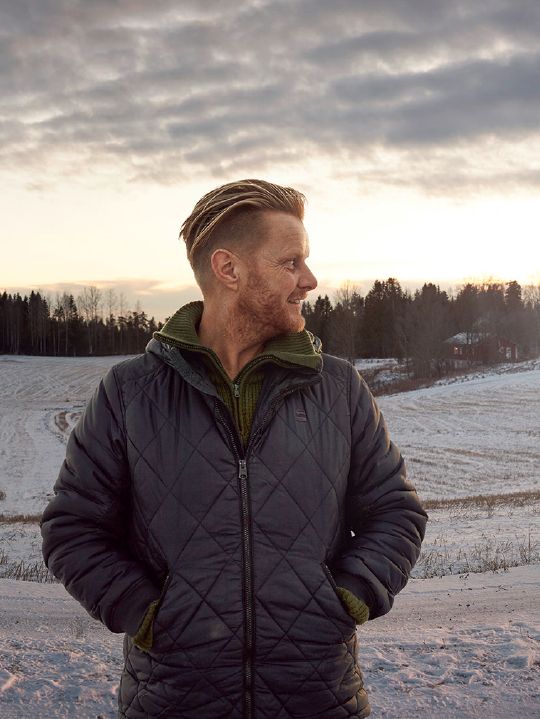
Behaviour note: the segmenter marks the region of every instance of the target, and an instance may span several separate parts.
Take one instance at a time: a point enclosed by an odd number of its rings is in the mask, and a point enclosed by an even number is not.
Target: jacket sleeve
[[[92,616],[105,624],[111,631],[135,634],[150,603],[159,597],[160,591],[143,564],[130,554],[127,541],[126,516],[130,506],[129,487],[129,470],[126,457],[126,443],[121,399],[113,367],[100,383],[68,440],[66,455],[54,488],[55,495],[44,511],[41,522],[44,560],[51,572],[64,584],[67,590]]]
[[[351,462],[348,482],[346,516],[347,526],[350,537],[340,553],[335,559],[333,568],[336,583],[364,601],[368,605],[370,620],[383,615],[391,609],[396,594],[403,589],[418,558],[427,520],[427,516],[412,484],[407,480],[403,458],[395,445],[390,441],[383,418],[365,382],[351,365],[350,388],[351,416]]]

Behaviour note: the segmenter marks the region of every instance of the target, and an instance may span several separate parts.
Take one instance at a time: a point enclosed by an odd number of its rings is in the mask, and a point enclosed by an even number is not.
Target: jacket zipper
[[[248,483],[247,458],[250,450],[256,441],[263,433],[274,413],[275,408],[279,402],[299,388],[316,382],[315,381],[299,383],[289,387],[274,398],[256,431],[252,436],[245,452],[241,449],[242,445],[236,431],[222,413],[220,405],[224,403],[220,399],[216,405],[217,414],[229,437],[231,446],[238,464],[238,475],[241,505],[242,531],[243,602],[244,606],[245,640],[244,663],[244,693],[243,702],[245,719],[252,719],[253,705],[253,689],[252,685],[253,665],[253,636],[254,632],[253,621],[253,568],[251,522],[251,512]],[[234,387],[236,396],[237,386]]]
[[[222,413],[218,403],[217,408],[217,414],[229,437],[238,465],[238,474],[241,508],[242,563],[243,577],[243,597],[245,636],[244,659],[244,689],[243,702],[245,719],[252,719],[252,675],[253,653],[253,603],[252,558],[252,542],[250,524],[250,508],[249,503],[247,463],[245,455],[240,449],[241,445],[238,441],[237,433],[231,426]]]
[[[252,673],[253,651],[253,613],[252,548],[250,522],[250,508],[248,490],[248,476],[246,459],[239,459],[239,478],[242,514],[242,532],[244,567],[244,586],[245,638],[244,685],[244,703],[246,719],[251,719],[252,713]]]

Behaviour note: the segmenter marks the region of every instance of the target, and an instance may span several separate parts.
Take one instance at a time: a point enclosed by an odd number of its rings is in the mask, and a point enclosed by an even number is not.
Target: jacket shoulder
[[[323,360],[322,377],[325,378],[331,379],[339,384],[350,386],[351,378],[356,371],[352,364],[348,360],[324,353],[322,355]]]
[[[157,372],[165,366],[159,358],[148,352],[133,356],[112,366],[110,371],[114,376],[119,385],[132,381],[140,379],[146,376]]]
[[[348,360],[324,353],[322,355],[323,363],[321,375],[322,383],[321,388],[326,387],[332,397],[336,398],[339,394],[350,406],[351,398],[351,389],[354,384],[354,375],[358,375],[352,364]]]
[[[355,367],[347,360],[339,357],[324,353],[322,353],[323,363],[323,372],[327,372],[335,376],[340,376],[347,378]]]

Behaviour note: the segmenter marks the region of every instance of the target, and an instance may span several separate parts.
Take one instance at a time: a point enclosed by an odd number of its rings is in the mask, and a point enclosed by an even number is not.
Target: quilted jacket
[[[66,458],[42,521],[43,551],[48,566],[82,605],[113,632],[124,632],[124,666],[119,693],[119,718],[218,719],[361,718],[370,713],[358,663],[355,624],[336,594],[336,585],[349,589],[369,605],[371,620],[387,612],[404,584],[418,555],[426,518],[412,485],[406,480],[402,457],[388,438],[383,419],[364,382],[348,362],[324,354],[322,370],[268,366],[248,445],[244,452],[229,414],[203,370],[175,348],[152,339],[144,354],[114,366],[101,382],[69,439]],[[153,625],[153,647],[146,653],[131,642],[151,601],[160,601]]]

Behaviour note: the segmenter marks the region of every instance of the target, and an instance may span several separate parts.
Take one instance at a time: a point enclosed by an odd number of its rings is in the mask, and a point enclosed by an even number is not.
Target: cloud
[[[482,183],[504,184],[505,166],[516,148],[538,139],[540,52],[536,43],[540,32],[540,7],[535,0],[498,0],[446,3],[441,0],[367,1],[280,0],[239,3],[228,2],[118,1],[21,0],[0,10],[0,167],[6,174],[30,173],[36,186],[62,175],[122,167],[132,178],[173,183],[200,173],[249,175],[277,165],[301,165],[304,157],[334,157],[341,171],[362,172],[365,180],[393,184],[395,176],[423,187],[451,187],[482,174]],[[512,167],[512,182],[538,186],[538,168]],[[486,159],[493,140],[505,149],[498,167]],[[490,172],[464,174],[472,158]],[[425,153],[419,182],[418,153]],[[381,154],[393,160],[381,165]]]
[[[368,128],[369,136],[388,145],[444,145],[450,142],[472,140],[484,136],[526,135],[537,131],[540,108],[540,86],[535,81],[540,72],[540,53],[528,56],[521,55],[505,61],[477,60],[422,73],[408,73],[397,76],[362,78],[351,77],[337,81],[331,91],[351,126],[361,122]]]

